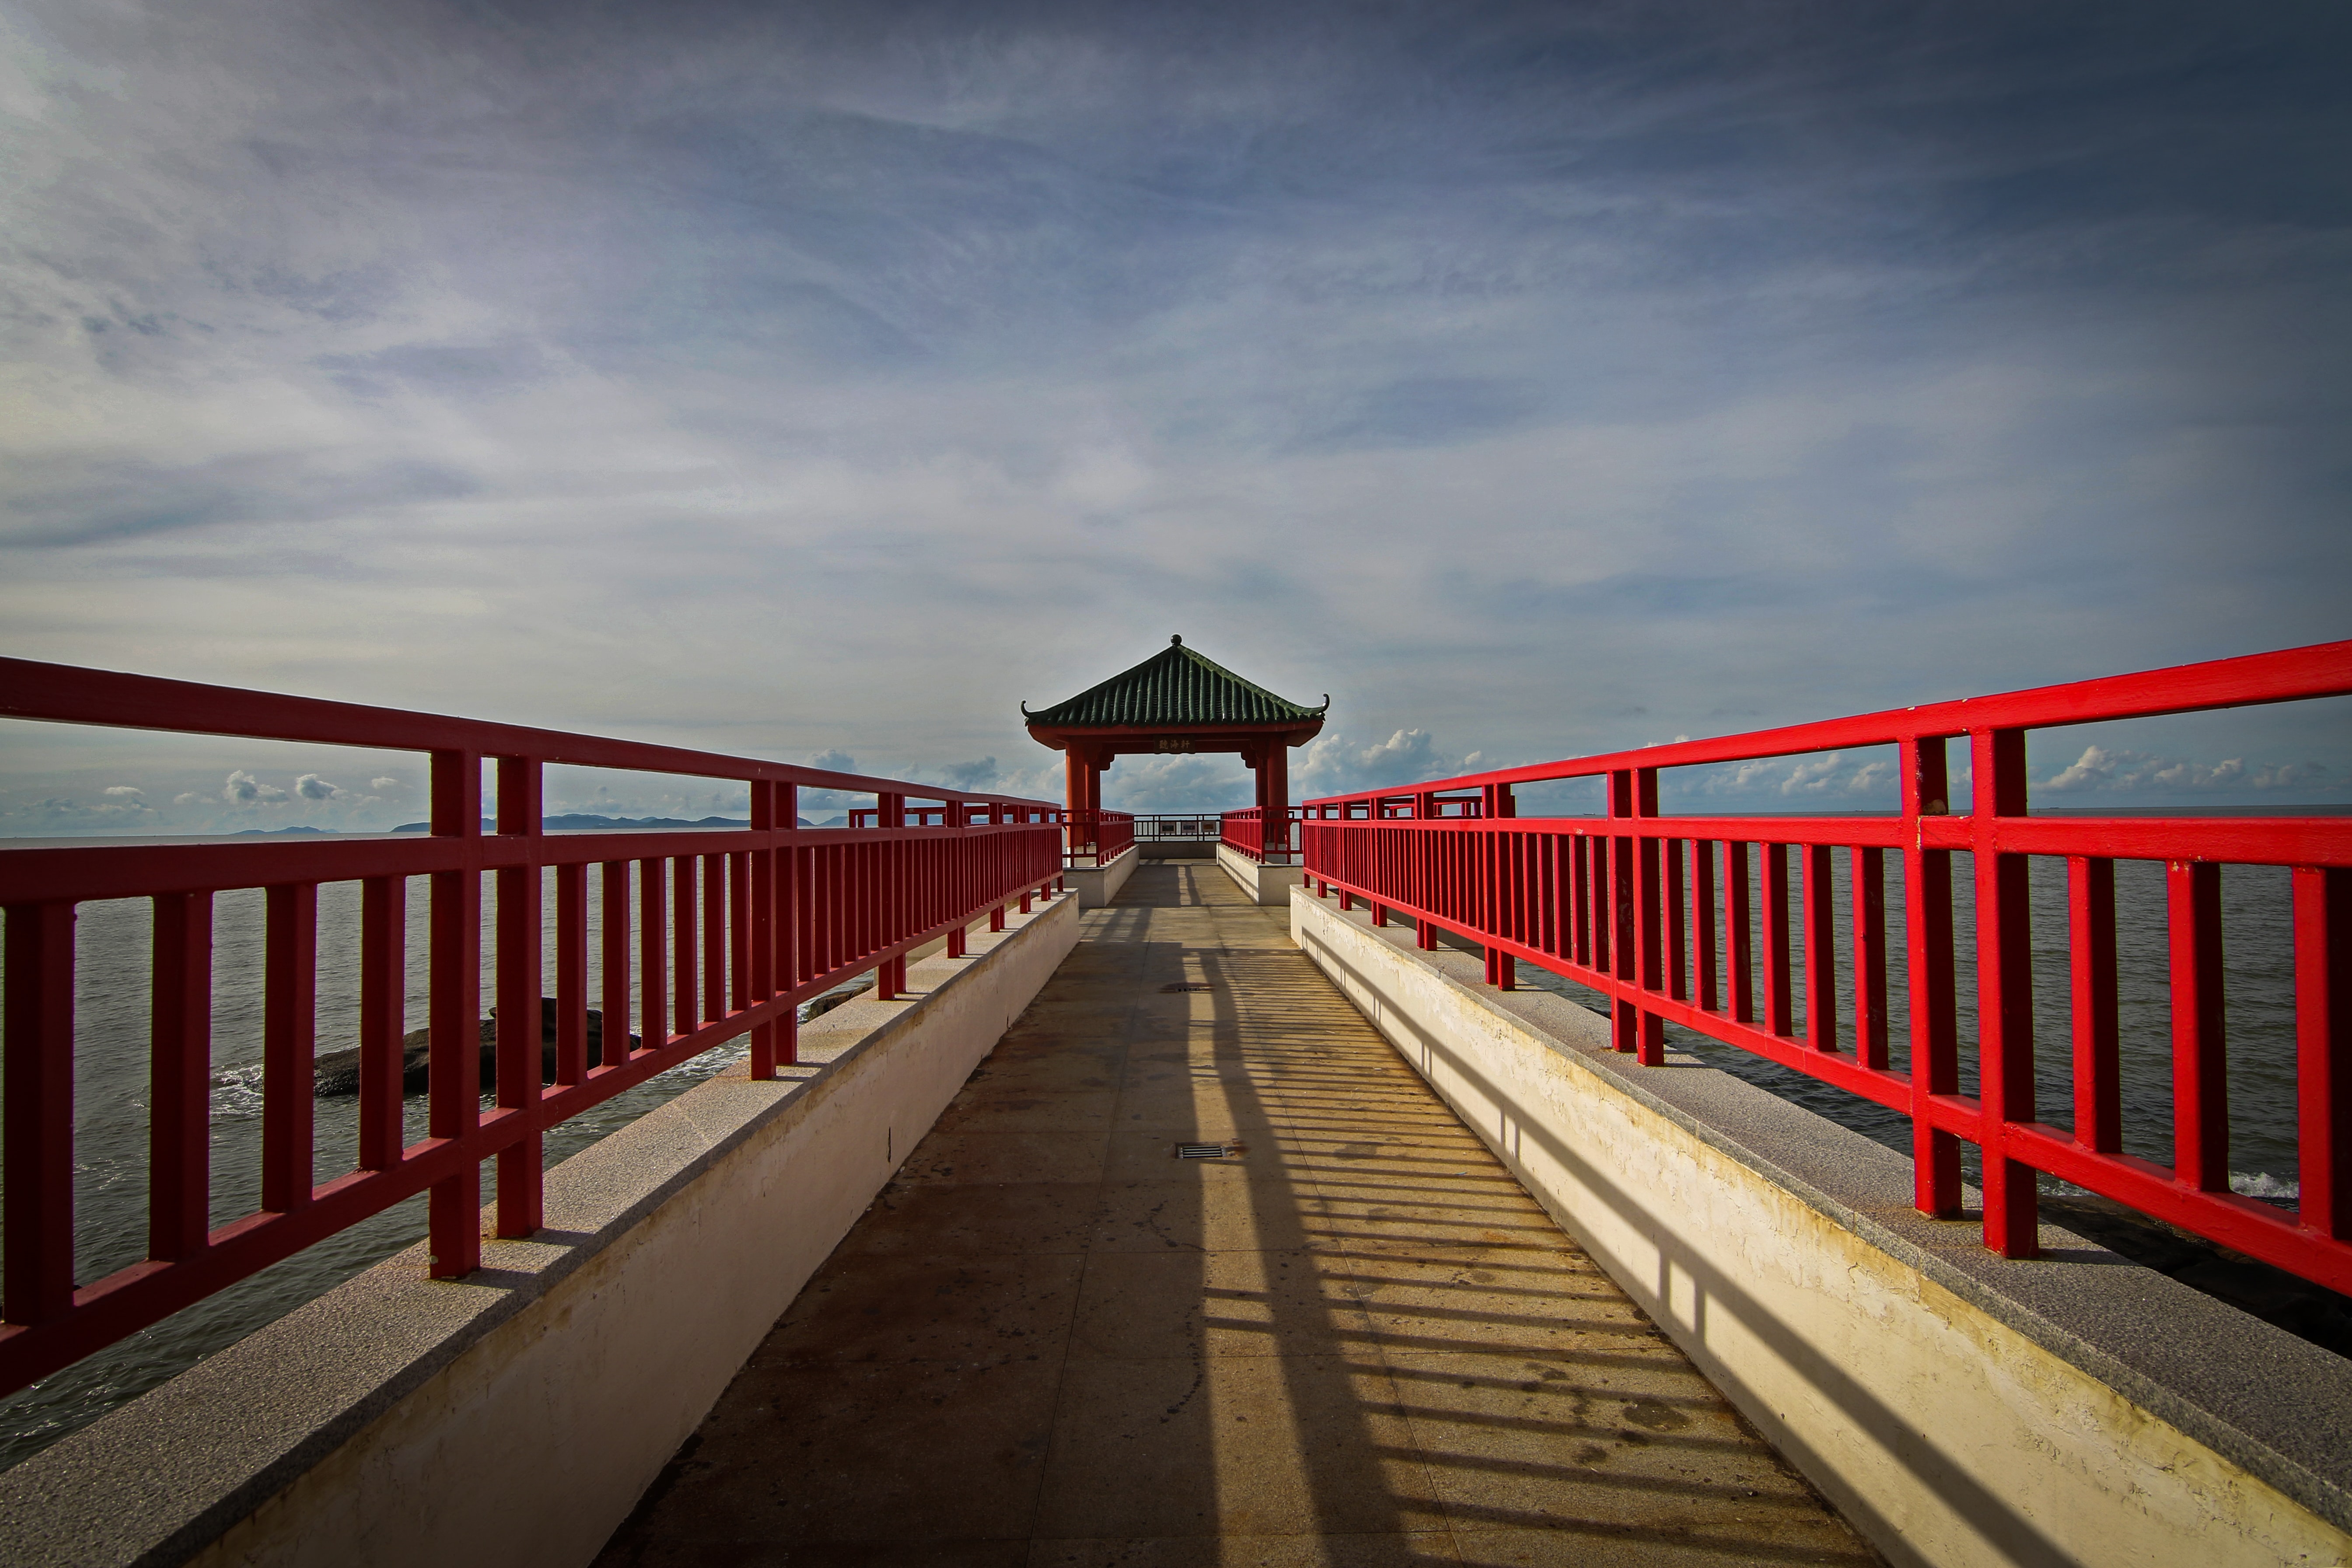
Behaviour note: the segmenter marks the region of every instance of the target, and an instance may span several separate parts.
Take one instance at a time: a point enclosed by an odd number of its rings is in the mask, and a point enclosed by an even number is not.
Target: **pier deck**
[[[1284,911],[1250,905],[1213,866],[1142,866],[1115,905],[1086,914],[1087,936],[760,1348],[599,1560],[601,1564],[1144,1565],[1246,1564],[1873,1563],[1877,1558],[1767,1447],[1289,942]],[[1238,1144],[1224,1160],[1178,1160],[1180,1141]]]

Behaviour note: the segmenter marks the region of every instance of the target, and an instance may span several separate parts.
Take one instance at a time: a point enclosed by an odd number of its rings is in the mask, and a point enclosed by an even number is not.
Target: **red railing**
[[[1131,814],[1095,809],[1064,809],[1060,815],[1066,825],[1068,866],[1097,867],[1108,863],[1132,847],[1136,839],[1135,820]]]
[[[430,752],[430,836],[0,847],[0,905],[5,905],[4,1262],[0,1272],[0,1394],[14,1390],[423,1190],[436,1278],[466,1275],[480,1261],[480,1165],[496,1161],[496,1235],[522,1237],[540,1228],[542,1132],[667,1069],[748,1033],[751,1076],[763,1080],[794,1059],[796,1005],[870,968],[885,999],[903,989],[907,953],[941,935],[960,956],[968,922],[1050,890],[1062,871],[1057,809],[1041,802],[986,796],[694,751],[0,658],[0,713],[24,719]],[[79,902],[133,898],[152,900],[151,1141],[146,1260],[78,1285],[74,1230],[75,910]],[[260,1206],[224,1226],[208,1224],[214,895],[266,888]],[[313,1037],[320,884],[361,884],[358,1130],[356,1167],[320,1184],[314,1179]],[[750,792],[750,828],[543,835],[540,791],[549,763],[740,781]],[[430,879],[428,1137],[403,1142],[406,879]],[[876,795],[878,825],[825,831],[796,829],[796,791],[804,786]],[[482,877],[495,878],[495,1105],[481,1106]],[[542,1082],[543,869],[553,870],[554,1081]],[[483,760],[496,761],[496,832],[481,831]],[[596,1060],[587,1049],[590,1002],[617,1026],[603,1029]],[[908,826],[909,797],[954,820]],[[593,970],[588,935],[593,898],[603,933]]]
[[[1666,1023],[1685,1026],[1908,1115],[1919,1209],[1942,1217],[1960,1213],[1962,1141],[1982,1150],[1985,1243],[2011,1258],[2034,1253],[2038,1170],[2344,1291],[2352,1288],[2352,822],[2341,817],[2029,816],[2025,734],[2032,729],[2352,693],[2352,641],[1475,775],[1307,803],[1303,853],[1317,891],[1410,914],[1426,948],[1442,926],[1486,946],[1488,981],[1507,986],[1522,959],[1601,993],[1612,1008],[1616,1048],[1662,1063]],[[2219,871],[2223,863],[2291,868],[2299,1198],[2292,1213],[2230,1192]],[[2175,1163],[2169,1167],[2125,1153],[2120,1120],[2116,860],[2160,860],[2166,868]],[[1790,817],[1659,816],[1659,770],[1892,743],[1900,757],[1899,816]],[[2074,1128],[2041,1122],[2035,1103],[2028,868],[2033,856],[2068,863]],[[1517,818],[1513,785],[1591,776],[1607,780],[1607,819]],[[1971,855],[1977,977],[1976,1039],[1959,1038],[1952,855]],[[1907,984],[1910,1071],[1890,1067],[1887,976],[1896,952]],[[1953,802],[1947,780],[1946,742],[1964,738],[1969,746],[1971,801]],[[1889,945],[1884,875],[1889,854],[1899,858],[1904,928]],[[1833,904],[1833,855],[1850,854],[1853,910],[1842,923]],[[1804,1010],[1795,1016],[1790,899],[1799,902]],[[1980,1094],[1959,1093],[1963,1045],[1972,1045]],[[1837,998],[1843,961],[1853,999],[1843,1047]],[[1748,845],[1761,847],[1761,919],[1754,909]]]
[[[1222,813],[1220,842],[1259,863],[1291,864],[1297,843],[1297,826],[1302,816],[1301,807],[1287,807],[1285,818],[1270,843],[1264,817],[1264,808],[1247,808]]]

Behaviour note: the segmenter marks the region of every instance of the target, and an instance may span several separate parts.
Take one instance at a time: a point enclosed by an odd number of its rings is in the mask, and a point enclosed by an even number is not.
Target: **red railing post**
[[[905,963],[903,956],[883,958],[876,967],[876,997],[886,1002],[899,998],[905,988]],[[899,881],[885,874],[875,890],[877,927],[894,931],[899,923],[898,910],[879,907],[893,900]],[[882,792],[877,795],[877,826],[895,830],[905,826],[904,796]],[[877,863],[887,863],[891,847],[879,844],[876,847]]]
[[[1580,828],[1570,836],[1570,892],[1573,942],[1571,961],[1580,966],[1606,969],[1605,937],[1597,938],[1603,944],[1596,950],[1595,891],[1594,885],[1596,874],[1605,880],[1605,868],[1596,872],[1592,847],[1595,841]]]
[[[2211,863],[2175,860],[2168,868],[2176,1179],[2201,1192],[2227,1192],[2229,1176],[2220,868]]]
[[[1754,949],[1755,940],[1748,842],[1734,840],[1726,842],[1725,893],[1727,955],[1730,988],[1730,1016],[1734,1022],[1751,1025],[1755,1022]]]
[[[644,1048],[663,1047],[668,1037],[668,963],[669,934],[668,884],[663,859],[646,857],[636,861],[637,905],[635,930],[637,951],[639,1032]]]
[[[797,784],[780,783],[772,790],[772,826],[784,837],[783,845],[772,853],[773,992],[789,996],[805,976],[800,942],[809,917],[803,889],[806,855],[802,847]],[[798,1006],[786,1003],[775,1022],[772,1061],[779,1066],[797,1064]]]
[[[2069,858],[2071,1002],[2074,1047],[2074,1142],[2082,1148],[2104,1154],[2121,1150],[2119,1020],[2114,861],[2106,858],[2077,856]]]
[[[405,980],[406,882],[404,878],[386,876],[367,879],[362,885],[358,1169],[372,1171],[389,1170],[402,1159],[404,1133],[403,1118]]]
[[[1628,994],[1639,984],[1639,957],[1635,938],[1638,918],[1635,891],[1637,878],[1634,839],[1622,836],[1611,838],[1609,888],[1614,978],[1617,987],[1612,1008],[1613,1046],[1617,1051],[1631,1054],[1639,1052],[1640,1009]],[[1634,774],[1631,770],[1617,770],[1609,774],[1609,814],[1621,821],[1635,817]]]
[[[162,894],[153,899],[152,1004],[151,1025],[151,1105],[149,1257],[169,1261],[193,1257],[205,1247],[209,1226],[209,1105],[211,1083],[212,893]]]
[[[471,866],[433,873],[430,905],[428,1122],[431,1138],[443,1142],[470,1139],[479,1123],[480,873]],[[456,1279],[478,1268],[480,1255],[480,1166],[471,1162],[428,1189],[429,1273],[436,1279]],[[442,751],[431,757],[433,835],[478,844],[480,837],[480,755],[472,751]]]
[[[309,1204],[315,1183],[312,1127],[315,1035],[317,888],[313,883],[273,885],[266,890],[261,1209],[269,1213],[290,1213]]]
[[[1722,1005],[1717,967],[1717,929],[1720,922],[1717,901],[1716,877],[1716,844],[1703,838],[1693,843],[1693,904],[1696,915],[1695,944],[1696,980],[1696,1004],[1702,1011],[1719,1012]]]
[[[671,887],[670,905],[672,1032],[680,1037],[691,1034],[698,1026],[698,972],[699,910],[698,858],[688,853],[668,858]]]
[[[73,1226],[73,986],[75,910],[70,902],[50,901],[6,909],[5,1055],[5,1154],[0,1156],[0,1226],[5,1226],[5,1265],[0,1265],[0,1310],[8,1324],[35,1326],[64,1316],[71,1308],[76,1281]]]
[[[766,997],[756,994],[752,953],[755,929],[760,923],[755,910],[752,891],[754,852],[738,850],[723,857],[727,868],[725,910],[728,936],[728,964],[729,983],[719,1016],[748,1011]]]
[[[503,1110],[534,1110],[542,1093],[543,1024],[541,973],[541,879],[537,853],[541,834],[541,769],[537,758],[504,755],[498,759],[498,833],[501,839],[521,841],[531,852],[522,863],[501,865],[496,874],[496,989],[498,1014],[495,1035],[496,1102]],[[542,1224],[541,1174],[542,1137],[534,1119],[496,1155],[496,1234],[502,1238],[525,1239]]]
[[[1951,852],[1926,846],[1924,818],[1944,818],[1949,811],[1946,737],[1936,735],[1906,740],[1902,805],[1906,826],[1906,933],[1910,1025],[1910,1115],[1913,1134],[1916,1207],[1933,1217],[1954,1218],[1960,1213],[1961,1173],[1958,1137],[1935,1123],[1936,1100],[1958,1093],[1957,993]]]
[[[630,998],[631,958],[631,861],[621,859],[602,861],[599,871],[600,926],[600,1047],[597,1064],[609,1069],[626,1062],[633,1026]]]
[[[1659,838],[1646,832],[1637,838],[1639,864],[1639,981],[1645,1001],[1664,992],[1664,914]],[[1664,1019],[1646,1005],[1639,1013],[1636,1060],[1646,1066],[1664,1065]],[[1654,826],[1659,812],[1657,768],[1633,770],[1633,814],[1639,822]]]
[[[1789,1037],[1794,1036],[1792,973],[1793,958],[1790,916],[1790,888],[1788,846],[1780,842],[1762,845],[1762,903],[1767,1009],[1766,1028],[1776,1037]]]
[[[1854,1038],[1857,1061],[1875,1071],[1888,1067],[1889,1037],[1884,849],[1877,847],[1855,847],[1851,855],[1854,992]]]
[[[1974,851],[1979,986],[1979,1017],[1985,1237],[1987,1246],[2005,1258],[2038,1256],[2038,1195],[2034,1170],[2010,1156],[2011,1126],[2032,1122],[2035,1115],[2029,868],[2025,856],[2002,851],[2000,836],[2004,820],[2027,815],[2026,736],[2021,729],[1990,728],[1971,731]]]
[[[565,1088],[582,1082],[586,1075],[586,1016],[588,1012],[586,863],[569,862],[555,868],[555,1084]]]
[[[1833,889],[1833,849],[1828,845],[1807,845],[1803,850],[1802,896],[1805,941],[1807,1042],[1812,1049],[1833,1053],[1838,1047],[1838,1009],[1836,996],[1836,940]]]
[[[778,984],[778,880],[775,868],[779,851],[765,841],[751,853],[747,906],[741,916],[747,931],[748,1005],[759,1006],[770,1004],[785,986]],[[772,1081],[777,1065],[777,1023],[772,1020],[756,1025],[750,1036],[748,1074],[753,1081]],[[754,781],[751,787],[751,831],[765,837],[782,830],[776,801],[781,786],[770,781]]]
[[[702,1002],[698,1023],[716,1022],[725,1017],[728,1011],[728,962],[735,943],[730,921],[728,894],[733,872],[733,857],[723,854],[709,854],[701,857]]]
[[[1474,840],[1483,850],[1484,882],[1479,923],[1489,932],[1513,937],[1508,913],[1518,907],[1519,869],[1517,863],[1515,836],[1497,831],[1481,834]],[[1486,983],[1502,991],[1517,988],[1517,957],[1490,941],[1486,945]],[[1516,805],[1509,785],[1489,784],[1481,787],[1479,807],[1482,818],[1492,821],[1516,817]]]
[[[2352,1240],[2352,869],[2304,866],[2293,871],[2297,1007],[2300,1209],[2302,1225],[2326,1239]]]
[[[1664,841],[1662,847],[1664,861],[1664,905],[1665,920],[1665,987],[1668,996],[1675,1000],[1688,999],[1688,949],[1685,870],[1685,840],[1676,838]]]

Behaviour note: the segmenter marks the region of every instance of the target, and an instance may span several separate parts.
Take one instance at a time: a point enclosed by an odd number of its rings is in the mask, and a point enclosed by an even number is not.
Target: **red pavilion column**
[[[1073,813],[1100,811],[1100,773],[1108,764],[1109,757],[1098,754],[1095,749],[1073,744],[1066,753],[1066,803]],[[1097,839],[1097,829],[1091,821],[1073,822],[1066,835],[1070,849],[1074,854]]]
[[[1263,818],[1265,848],[1269,861],[1287,847],[1286,817],[1288,790],[1286,747],[1284,737],[1277,736],[1269,741],[1265,759],[1259,771],[1260,791],[1265,809]]]

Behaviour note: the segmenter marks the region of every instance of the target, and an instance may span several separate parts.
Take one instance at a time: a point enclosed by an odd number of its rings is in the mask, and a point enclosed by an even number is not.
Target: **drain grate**
[[[1160,989],[1162,993],[1209,992],[1213,985],[1204,982],[1177,982],[1163,985]]]
[[[1239,1157],[1244,1151],[1240,1143],[1211,1142],[1178,1142],[1174,1148],[1174,1157],[1180,1160],[1218,1160]]]

